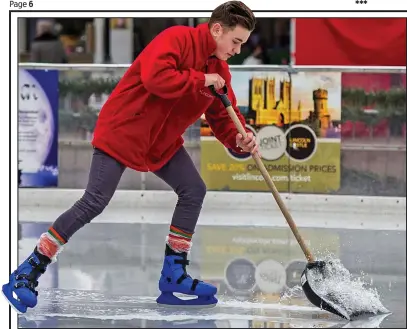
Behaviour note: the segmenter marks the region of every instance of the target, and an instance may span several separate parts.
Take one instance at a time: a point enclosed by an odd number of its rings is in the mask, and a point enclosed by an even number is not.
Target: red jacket
[[[211,56],[216,48],[216,43],[211,35],[207,24],[202,24],[195,28],[180,26],[171,27],[163,31],[144,49],[124,75],[102,108],[94,130],[93,146],[102,150],[127,167],[140,171],[156,171],[166,164],[183,144],[182,135],[188,127],[199,119],[203,113],[215,135],[225,146],[240,152],[235,141],[237,130],[220,100],[213,96],[208,88],[203,86],[205,82],[204,73],[217,73],[223,77],[227,83],[229,97],[243,125],[245,120],[236,106],[236,99],[231,88],[231,77],[227,63]]]

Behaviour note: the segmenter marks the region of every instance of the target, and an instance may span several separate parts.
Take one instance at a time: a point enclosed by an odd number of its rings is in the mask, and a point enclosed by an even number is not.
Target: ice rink
[[[406,255],[405,210],[392,214],[375,211],[355,214],[349,208],[341,213],[314,213],[309,208],[307,215],[293,208],[293,216],[311,249],[317,254],[332,253],[354,275],[364,274],[364,280],[371,286],[377,288],[383,303],[393,314],[382,317],[378,316],[349,322],[311,306],[298,287],[300,275],[305,266],[304,256],[278,211],[228,210],[205,208],[195,235],[190,260],[189,272],[194,277],[212,282],[219,287],[219,304],[213,309],[171,309],[158,306],[154,301],[159,293],[157,288],[164,252],[164,242],[172,212],[167,204],[158,209],[154,208],[124,209],[122,204],[116,203],[98,219],[78,232],[68,243],[58,259],[40,279],[39,305],[19,318],[19,328],[252,328],[340,328],[406,328]],[[39,236],[76,196],[67,197],[55,208],[50,200],[42,202],[27,195],[27,200],[20,201],[19,256],[21,260],[31,252]],[[275,207],[271,196],[268,207]],[[338,228],[327,222],[340,224]]]

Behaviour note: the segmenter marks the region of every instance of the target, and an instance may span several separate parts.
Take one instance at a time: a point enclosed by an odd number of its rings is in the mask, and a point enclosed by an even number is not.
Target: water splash
[[[342,264],[339,259],[335,259],[332,255],[328,255],[325,260],[326,264],[323,271],[317,268],[309,270],[307,277],[309,283],[312,288],[320,297],[337,305],[344,309],[349,314],[354,314],[367,313],[378,314],[391,313],[381,303],[379,294],[375,288],[370,286],[359,277],[354,277]]]
[[[304,299],[305,297],[301,286],[299,285],[297,285],[291,288],[287,288],[281,296],[280,298],[280,302],[284,302],[283,303],[291,300],[292,299],[297,299],[299,298]]]

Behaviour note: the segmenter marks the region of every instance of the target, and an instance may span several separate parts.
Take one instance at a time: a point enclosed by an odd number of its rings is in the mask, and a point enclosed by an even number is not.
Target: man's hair
[[[238,25],[242,26],[251,32],[254,30],[256,21],[255,17],[253,13],[250,8],[246,6],[243,2],[239,1],[228,1],[215,8],[209,20],[209,26],[211,27],[213,24],[218,23],[227,28],[234,29]]]

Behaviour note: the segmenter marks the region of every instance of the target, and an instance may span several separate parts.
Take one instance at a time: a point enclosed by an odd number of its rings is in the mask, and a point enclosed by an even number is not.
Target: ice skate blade
[[[16,313],[21,315],[22,314],[26,313],[27,309],[27,307],[18,301],[13,298],[11,289],[9,288],[9,284],[5,284],[4,286],[3,284],[2,290],[1,292],[3,296],[9,304],[15,311]],[[20,307],[24,310],[22,311],[17,308],[18,306]],[[10,298],[5,294],[10,294],[11,296]],[[19,304],[17,307],[17,305],[14,305],[14,303]]]
[[[158,303],[158,301],[157,304],[160,309],[163,308],[167,308],[177,310],[177,309],[184,310],[187,308],[190,309],[198,309],[196,310],[203,309],[211,309],[216,307],[217,305],[218,304],[199,305],[191,305],[187,304],[181,305],[175,305]]]
[[[173,295],[173,293],[166,292],[161,294],[156,300],[157,304],[163,307],[176,308],[182,308],[186,307],[191,308],[212,308],[217,305],[218,301],[215,296],[198,296],[197,298],[183,299],[177,297]]]

